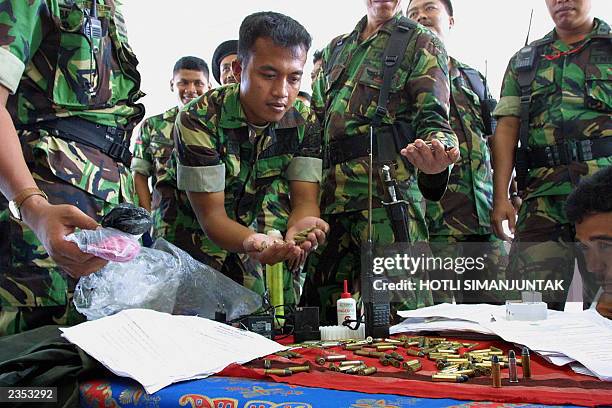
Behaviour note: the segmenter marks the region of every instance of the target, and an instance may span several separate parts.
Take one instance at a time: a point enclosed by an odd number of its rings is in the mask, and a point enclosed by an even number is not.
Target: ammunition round
[[[359,375],[366,376],[371,375],[377,372],[377,368],[375,367],[369,367],[359,370]]]
[[[267,369],[263,372],[267,375],[287,376],[288,376],[292,375],[292,371],[288,369]]]

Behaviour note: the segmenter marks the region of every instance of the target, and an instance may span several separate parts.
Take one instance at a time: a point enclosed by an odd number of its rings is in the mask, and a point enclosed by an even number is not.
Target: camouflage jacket
[[[528,141],[529,146],[545,146],[563,143],[572,139],[596,139],[612,136],[612,43],[611,39],[593,38],[598,35],[610,33],[610,26],[601,20],[595,18],[595,23],[591,32],[583,41],[569,46],[558,39],[554,30],[542,39],[537,41],[548,40],[543,46],[535,79],[532,83],[532,99],[529,110],[530,119]],[[561,165],[553,168],[543,167],[529,170],[524,198],[555,195],[568,195],[583,176],[594,173],[599,169],[612,164],[612,156],[581,162],[574,162],[568,165]],[[494,113],[498,116],[520,116],[520,90],[515,64],[516,54],[510,61],[504,78],[500,101]]]
[[[335,38],[323,51],[323,67],[313,85],[312,106],[323,127],[323,146],[327,155],[331,143],[341,140],[363,136],[369,134],[370,124],[375,112],[382,82],[382,58],[388,39],[398,23],[402,14],[398,14],[383,25],[377,33],[364,41],[358,39],[365,26],[368,18],[363,18],[351,33]],[[417,26],[399,68],[392,78],[388,106],[388,113],[383,119],[383,126],[402,121],[412,126],[417,137],[427,140],[435,138],[450,146],[456,146],[457,142],[449,124],[449,83],[446,51],[440,41],[428,30],[421,26]],[[321,206],[323,214],[332,214],[367,209],[368,164],[366,156],[324,168]],[[406,197],[416,204],[422,200],[415,171],[406,168],[397,154],[397,177]],[[341,41],[343,46],[333,65],[329,67],[334,48]],[[378,206],[383,198],[380,185],[374,199],[374,205]],[[427,232],[421,228],[420,236],[425,239]],[[424,223],[422,210],[417,217]]]
[[[177,185],[180,190],[199,192],[224,192],[225,206],[228,217],[244,225],[262,231],[269,229],[286,230],[287,215],[290,211],[289,190],[290,181],[320,182],[321,176],[321,156],[320,129],[313,113],[299,101],[285,115],[280,122],[271,124],[258,136],[251,130],[239,101],[239,84],[233,84],[213,90],[191,102],[180,111],[177,119],[175,137],[177,162]],[[208,239],[209,253],[222,259],[227,255]]]
[[[179,111],[179,106],[172,108],[161,114],[146,119],[142,124],[140,128],[140,132],[135,140],[134,155],[131,165],[131,170],[139,173],[143,175],[152,177],[152,185],[155,186],[156,181],[162,179],[167,172],[169,161],[174,147],[173,132],[175,121]],[[176,186],[176,181],[172,179],[173,185]]]
[[[18,129],[39,122],[72,116],[77,116],[101,125],[121,127],[129,131],[141,120],[145,108],[135,102],[143,95],[140,91],[140,77],[136,69],[137,61],[127,42],[125,24],[115,0],[108,0],[97,6],[102,32],[102,39],[92,39],[97,50],[93,57],[89,39],[83,33],[87,10],[91,9],[91,2],[83,0],[0,0],[0,83],[12,93],[6,105]],[[40,138],[22,140],[25,156],[31,150],[41,152],[47,156],[51,171],[58,177],[110,203],[131,200],[134,195],[132,179],[127,168],[96,149],[50,136],[46,131],[40,131]]]
[[[470,67],[450,57],[451,96],[450,121],[453,130],[458,138],[461,157],[452,170],[444,197],[439,202],[427,201],[427,216],[430,235],[481,235],[490,233],[490,211],[492,207],[492,177],[490,153],[483,123],[479,97],[472,88],[468,78],[462,70]]]

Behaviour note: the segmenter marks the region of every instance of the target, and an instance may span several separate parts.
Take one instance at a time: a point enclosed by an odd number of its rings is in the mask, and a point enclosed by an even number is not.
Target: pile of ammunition
[[[302,343],[301,347],[315,348],[323,350],[334,347],[340,347],[360,358],[367,358],[376,359],[384,366],[392,366],[412,374],[422,369],[421,361],[409,357],[425,357],[435,362],[438,372],[432,375],[432,380],[436,382],[465,382],[474,377],[485,376],[491,376],[495,387],[501,386],[501,379],[499,369],[511,367],[510,382],[516,382],[516,375],[515,366],[522,366],[522,359],[514,358],[514,352],[510,354],[510,359],[504,355],[503,351],[495,347],[477,350],[478,343],[470,343],[451,341],[444,338],[424,337],[412,337],[402,336],[395,339],[374,339],[370,337],[364,340],[324,341],[317,341]],[[369,366],[361,359],[349,360],[346,354],[322,354],[315,360],[318,365],[325,366],[332,371],[347,374],[370,375],[377,372],[376,367]],[[268,366],[266,373],[281,375],[290,375],[295,372],[309,371],[310,366],[299,366],[281,370],[271,370]],[[293,355],[302,356],[293,352],[282,352],[276,354],[289,358]],[[523,355],[529,364],[528,351],[523,351]],[[403,348],[408,361],[400,352]],[[460,354],[460,349],[468,350]]]

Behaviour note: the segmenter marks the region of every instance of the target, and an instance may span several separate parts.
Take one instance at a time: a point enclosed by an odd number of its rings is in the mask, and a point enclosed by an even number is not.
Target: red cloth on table
[[[376,374],[369,376],[361,376],[332,372],[325,367],[317,365],[315,359],[323,353],[317,349],[301,349],[295,350],[305,357],[291,360],[274,355],[265,358],[273,360],[273,368],[282,368],[310,363],[311,373],[297,373],[289,377],[267,376],[263,374],[263,360],[257,360],[245,366],[231,365],[218,375],[260,379],[269,377],[278,382],[304,386],[371,393],[382,393],[425,398],[450,398],[466,400],[504,402],[502,403],[571,404],[589,406],[612,405],[612,382],[601,381],[596,378],[575,373],[567,366],[559,367],[547,362],[537,355],[531,355],[532,379],[522,379],[522,368],[518,366],[519,384],[508,383],[508,369],[502,369],[502,388],[493,388],[490,377],[470,378],[467,383],[457,383],[435,382],[431,381],[431,374],[437,372],[434,361],[423,358],[407,356],[401,347],[397,351],[407,360],[419,359],[423,365],[422,370],[414,374],[409,374],[404,370],[382,365],[377,359],[355,355],[350,351],[337,347],[322,351],[326,354],[346,354],[348,360],[364,360],[368,366],[375,366],[378,370]],[[504,350],[505,354],[513,347],[503,342],[478,341],[479,345],[476,349],[482,349],[494,346]],[[516,354],[520,357],[520,349],[514,348]]]

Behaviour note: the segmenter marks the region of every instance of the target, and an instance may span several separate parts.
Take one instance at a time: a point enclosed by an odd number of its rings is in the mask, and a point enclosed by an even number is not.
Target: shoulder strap
[[[347,42],[350,37],[350,33],[349,35],[342,35],[331,41],[333,45],[332,45],[330,57],[325,66],[324,69],[326,76],[330,76],[329,75],[343,49]]]
[[[553,41],[550,39],[542,39],[535,42],[522,48],[518,53],[514,64],[517,71],[518,76],[517,80],[520,88],[520,121],[519,138],[522,148],[527,148],[529,125],[529,109],[531,101],[531,85],[536,75],[540,59],[538,54],[540,54],[542,46]]]
[[[481,102],[488,97],[484,82],[481,77],[479,73],[475,69],[468,67],[460,67],[459,70],[465,74],[467,78],[471,88],[477,95]]]
[[[416,23],[402,16],[395,30],[392,32],[383,55],[383,81],[380,92],[375,116],[372,120],[372,126],[377,127],[382,123],[382,119],[387,113],[387,107],[391,83],[393,76],[400,66],[410,40],[413,34]]]

